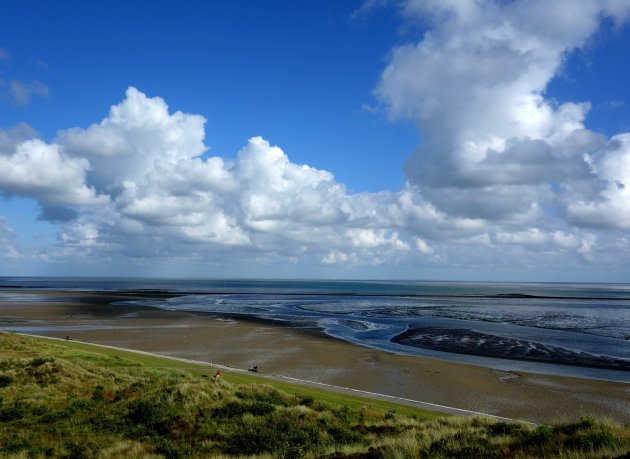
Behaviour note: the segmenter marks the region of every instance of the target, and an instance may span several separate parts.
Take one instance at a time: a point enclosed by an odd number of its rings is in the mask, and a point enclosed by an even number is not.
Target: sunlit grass
[[[630,431],[610,422],[586,418],[553,426],[499,423],[488,418],[460,418],[380,401],[264,379],[257,376],[226,372],[218,379],[212,379],[215,371],[211,366],[77,343],[53,341],[0,332],[0,457],[22,458],[63,457],[133,458],[138,457],[231,457],[360,458],[469,457],[488,458],[561,457],[572,458],[617,457],[630,452]]]

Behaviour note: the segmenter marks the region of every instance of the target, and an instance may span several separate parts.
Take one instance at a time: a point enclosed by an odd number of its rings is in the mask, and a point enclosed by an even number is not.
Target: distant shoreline
[[[534,422],[551,422],[560,418],[576,418],[589,414],[610,417],[624,423],[630,422],[630,393],[628,384],[489,369],[472,365],[390,353],[360,346],[324,336],[320,332],[278,326],[272,323],[223,317],[215,314],[165,310],[138,305],[119,306],[111,303],[124,299],[139,299],[140,295],[105,292],[40,292],[37,297],[17,303],[0,299],[0,329],[11,330],[14,326],[45,325],[49,329],[43,335],[101,344],[241,368],[256,364],[262,373],[284,375],[289,377],[437,404],[504,417],[522,419]]]

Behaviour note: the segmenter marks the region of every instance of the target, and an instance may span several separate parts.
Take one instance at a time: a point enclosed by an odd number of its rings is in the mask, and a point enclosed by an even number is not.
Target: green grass
[[[53,341],[0,332],[0,457],[24,458],[63,457],[71,458],[204,457],[370,458],[436,457],[441,458],[565,457],[572,458],[619,457],[630,452],[630,431],[622,427],[588,418],[554,426],[498,423],[488,419],[447,417],[429,411],[313,388],[266,380],[256,376],[225,372],[217,381],[211,378],[215,370],[208,366],[78,343]]]
[[[60,356],[70,360],[77,359],[94,363],[98,365],[115,367],[132,366],[141,366],[161,371],[174,371],[181,370],[191,374],[200,376],[204,375],[210,377],[216,372],[210,365],[185,362],[168,358],[114,349],[72,341],[51,341],[44,338],[33,338],[38,341],[42,340],[46,348],[56,346],[58,352],[63,352]],[[398,413],[427,420],[443,417],[442,413],[407,406],[385,401],[338,393],[324,389],[315,388],[279,381],[265,379],[264,383],[299,397],[310,397],[333,404],[342,404],[357,409],[361,408],[367,405],[385,410],[394,410]],[[235,384],[252,384],[261,382],[261,377],[254,375],[235,373],[223,372],[222,379]]]

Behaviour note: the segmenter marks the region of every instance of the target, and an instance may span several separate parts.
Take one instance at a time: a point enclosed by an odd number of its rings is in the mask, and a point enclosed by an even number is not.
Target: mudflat
[[[157,292],[126,293],[29,291],[0,291],[0,329],[98,343],[242,368],[257,365],[261,373],[276,374],[444,405],[501,416],[537,422],[550,422],[590,415],[608,418],[624,423],[630,423],[630,384],[566,377],[499,371],[477,366],[412,356],[399,355],[363,347],[328,337],[314,330],[294,328],[240,318],[218,316],[210,314],[163,310],[136,305],[116,305],[115,301],[169,295]]]

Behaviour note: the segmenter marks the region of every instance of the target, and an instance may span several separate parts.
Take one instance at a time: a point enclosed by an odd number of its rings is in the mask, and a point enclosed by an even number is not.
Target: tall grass
[[[4,333],[0,334],[0,456],[15,458],[62,457],[74,458],[204,457],[365,458],[452,458],[559,457],[574,458],[619,457],[630,452],[630,431],[623,427],[589,418],[551,426],[497,423],[488,419],[446,417],[432,420],[421,415],[411,416],[373,405],[366,398],[361,406],[355,397],[347,400],[353,403],[333,403],[306,392],[293,394],[264,383],[235,384],[220,378],[213,381],[209,371],[187,371],[181,368],[150,365],[121,354],[90,351]]]

